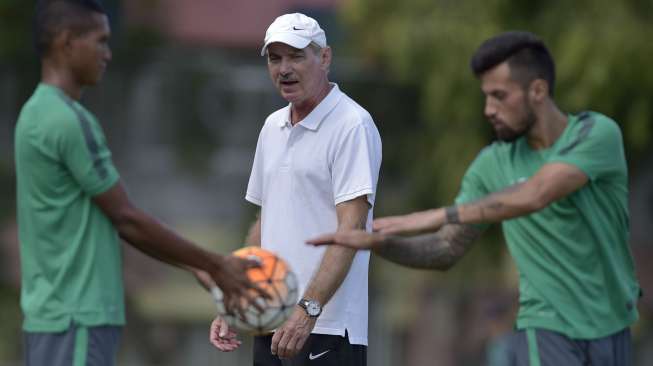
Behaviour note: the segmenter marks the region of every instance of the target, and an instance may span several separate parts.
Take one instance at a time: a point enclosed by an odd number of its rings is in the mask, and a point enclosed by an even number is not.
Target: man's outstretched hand
[[[385,237],[383,234],[377,233],[370,233],[363,230],[350,230],[348,231],[343,231],[335,233],[325,234],[307,241],[307,244],[316,246],[327,245],[339,245],[359,250],[372,249],[383,241]]]

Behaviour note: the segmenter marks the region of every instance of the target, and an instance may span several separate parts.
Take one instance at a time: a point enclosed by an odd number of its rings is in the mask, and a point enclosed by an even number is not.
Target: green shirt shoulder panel
[[[611,119],[601,114],[594,112],[584,112],[571,120],[567,138],[559,146],[549,159],[549,162],[564,162],[575,166],[582,170],[591,180],[604,179],[612,180],[616,177],[626,175],[625,155],[623,145],[623,138],[619,126]]]

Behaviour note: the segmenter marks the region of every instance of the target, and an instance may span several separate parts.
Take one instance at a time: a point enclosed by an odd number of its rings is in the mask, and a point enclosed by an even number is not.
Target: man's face
[[[101,79],[111,58],[111,51],[108,43],[110,36],[110,29],[107,17],[102,14],[97,13],[93,15],[93,27],[89,30],[76,36],[71,37],[68,56],[73,76],[79,85],[96,85]]]
[[[481,88],[485,96],[485,101],[484,114],[493,127],[497,138],[502,141],[511,142],[528,133],[530,129],[536,121],[536,117],[529,102],[527,90],[518,81],[511,79],[510,68],[506,61],[481,74]]]
[[[294,104],[299,104],[317,96],[321,92],[322,83],[326,78],[328,67],[328,59],[323,53],[328,51],[326,49],[316,52],[309,47],[302,49],[298,49],[283,43],[276,42],[271,44],[267,47],[268,69],[271,79],[283,98],[287,101]]]

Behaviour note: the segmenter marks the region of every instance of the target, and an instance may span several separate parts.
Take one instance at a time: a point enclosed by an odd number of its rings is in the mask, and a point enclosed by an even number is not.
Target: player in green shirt
[[[24,314],[25,347],[26,365],[114,365],[121,329],[125,322],[121,256],[119,237],[148,255],[192,272],[202,284],[216,283],[227,296],[226,304],[232,311],[252,299],[252,289],[257,289],[247,278],[245,270],[255,264],[249,261],[208,252],[182,238],[133,205],[126,194],[112,161],[102,129],[94,116],[79,103],[83,88],[99,82],[111,57],[109,46],[110,28],[105,12],[97,0],[50,0],[38,2],[35,23],[35,39],[41,62],[41,82],[22,109],[15,130],[15,150],[17,185],[17,204],[22,277],[21,304]]]
[[[564,114],[553,101],[555,77],[554,62],[547,48],[535,35],[525,32],[507,32],[487,40],[478,48],[471,61],[472,70],[480,80],[485,99],[484,113],[494,129],[498,140],[482,150],[466,172],[455,205],[406,215],[378,219],[374,222],[375,234],[356,231],[328,235],[308,241],[313,245],[336,244],[371,250],[387,259],[406,266],[447,270],[466,253],[488,224],[500,222],[510,252],[519,270],[520,306],[516,324],[518,330],[508,345],[509,365],[628,365],[632,363],[629,326],[638,319],[636,303],[640,293],[628,244],[627,169],[620,129],[614,121],[598,113]]]

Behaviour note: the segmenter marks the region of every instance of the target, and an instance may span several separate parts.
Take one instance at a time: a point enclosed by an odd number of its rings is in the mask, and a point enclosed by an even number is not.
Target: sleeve
[[[264,165],[263,164],[263,148],[262,139],[263,141],[265,126],[260,131],[258,139],[253,163],[250,175],[245,198],[248,201],[262,207],[263,197],[262,193],[263,191]]]
[[[75,119],[69,119],[60,124],[56,131],[58,149],[61,159],[76,181],[88,195],[93,196],[103,193],[113,186],[119,179],[119,175],[113,164],[111,157],[111,152],[107,146],[106,139],[97,122],[79,111],[75,111]]]
[[[347,132],[342,139],[336,152],[332,167],[332,180],[335,205],[365,195],[370,205],[374,205],[377,184],[382,155],[382,151],[380,135],[372,123],[360,123]]]
[[[484,179],[490,175],[485,170],[490,169],[489,154],[488,148],[481,151],[469,167],[464,175],[459,192],[454,202],[458,205],[476,201],[486,196],[491,193]]]
[[[612,120],[595,116],[583,118],[575,127],[574,136],[566,145],[562,146],[548,159],[548,163],[557,162],[566,163],[575,166],[584,172],[591,181],[622,171],[625,167],[625,156],[621,132],[617,124]]]
[[[491,165],[489,147],[481,151],[464,174],[460,189],[455,201],[455,205],[461,205],[479,200],[492,193],[486,181],[491,175],[492,166]],[[491,224],[485,223],[475,224],[473,225],[482,230],[486,229]]]

